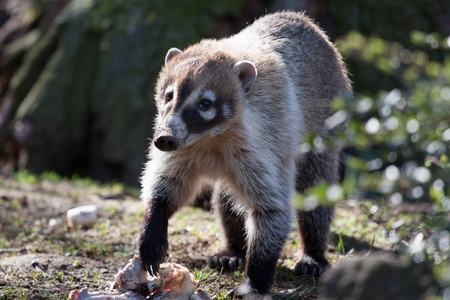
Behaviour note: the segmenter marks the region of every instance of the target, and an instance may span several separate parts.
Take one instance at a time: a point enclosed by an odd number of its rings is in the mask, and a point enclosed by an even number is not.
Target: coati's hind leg
[[[332,219],[334,209],[320,206],[311,211],[297,211],[297,215],[300,235],[300,240],[299,247],[300,257],[295,267],[295,272],[300,275],[310,275],[319,276],[329,264],[325,256],[325,252],[327,248],[329,233],[329,229]],[[302,155],[297,162],[298,173],[296,183],[296,188],[297,192],[302,193],[309,188],[322,181],[326,181],[332,183],[338,182],[339,172],[339,152],[335,150],[328,150],[319,153],[312,151]]]
[[[245,264],[246,247],[245,234],[245,221],[244,216],[239,214],[232,209],[233,195],[228,191],[226,187],[217,184],[214,189],[212,200],[215,212],[219,216],[223,233],[225,237],[226,247],[218,253],[209,258],[209,263],[211,267],[223,267],[224,269],[233,271],[240,267],[244,268]]]
[[[329,264],[325,256],[325,252],[327,248],[329,229],[333,213],[333,208],[328,208],[320,206],[309,212],[297,212],[300,235],[300,244],[299,242],[300,257],[295,267],[295,273],[302,275],[308,275],[319,276]]]

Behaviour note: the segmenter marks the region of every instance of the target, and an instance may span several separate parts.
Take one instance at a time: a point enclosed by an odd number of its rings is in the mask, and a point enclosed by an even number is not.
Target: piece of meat
[[[72,291],[69,295],[69,300],[98,300],[117,299],[140,300],[145,299],[148,297],[153,300],[165,300],[170,299],[175,300],[212,300],[209,294],[201,289],[194,291],[198,283],[188,269],[176,263],[165,263],[160,265],[160,270],[158,276],[150,276],[148,272],[143,269],[139,258],[136,254],[121,271],[117,273],[114,278],[115,280],[112,284],[109,290],[101,292],[88,292],[86,288]]]

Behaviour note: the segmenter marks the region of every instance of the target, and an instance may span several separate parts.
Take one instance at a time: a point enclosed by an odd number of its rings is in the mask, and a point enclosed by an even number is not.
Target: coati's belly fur
[[[205,186],[211,187],[215,212],[219,215],[226,241],[223,251],[210,258],[211,265],[232,269],[244,266],[248,279],[237,291],[244,295],[263,295],[268,293],[273,281],[276,265],[294,214],[289,201],[295,192],[302,192],[320,181],[337,182],[338,176],[340,149],[336,148],[300,153],[299,147],[305,134],[310,133],[330,139],[345,126],[345,121],[330,127],[325,122],[333,113],[330,109],[330,100],[345,93],[351,93],[351,87],[340,55],[324,33],[302,13],[284,12],[269,15],[259,19],[238,34],[222,40],[205,40],[182,51],[175,48],[169,50],[157,82],[155,99],[158,111],[155,123],[155,132],[142,180],[142,198],[147,206],[139,241],[140,256],[145,268],[151,272],[157,272],[160,263],[167,257],[167,232],[168,220],[179,208],[192,202]],[[296,213],[301,239],[300,256],[294,272],[301,274],[319,275],[328,264],[325,254],[333,209],[320,206],[313,211]]]

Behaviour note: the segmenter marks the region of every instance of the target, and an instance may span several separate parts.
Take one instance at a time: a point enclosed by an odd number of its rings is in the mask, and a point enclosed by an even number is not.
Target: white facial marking
[[[190,95],[188,96],[183,105],[183,106],[187,106],[196,104],[198,101],[198,100],[200,93],[200,89],[199,89],[192,91]]]
[[[216,110],[215,108],[211,108],[211,109],[204,111],[200,110],[200,114],[202,118],[208,121],[213,119],[216,115]]]
[[[232,115],[232,111],[228,104],[224,104],[222,108],[224,117],[227,119],[230,119],[231,118],[233,114]]]
[[[202,98],[206,98],[214,102],[216,98],[214,92],[210,90],[205,90],[202,95]]]
[[[167,86],[165,90],[166,93],[169,92],[173,91],[175,86],[175,84],[174,83],[167,85]]]
[[[211,130],[210,135],[212,136],[217,134],[221,131],[222,131],[224,127],[219,125],[217,126],[216,126]]]

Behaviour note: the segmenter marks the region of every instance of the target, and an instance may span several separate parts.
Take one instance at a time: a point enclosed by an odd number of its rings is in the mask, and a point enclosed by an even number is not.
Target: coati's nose
[[[164,135],[166,136],[160,136],[156,139],[154,143],[157,148],[162,151],[171,151],[176,150],[178,146],[178,142],[177,141],[174,137],[169,135]]]

